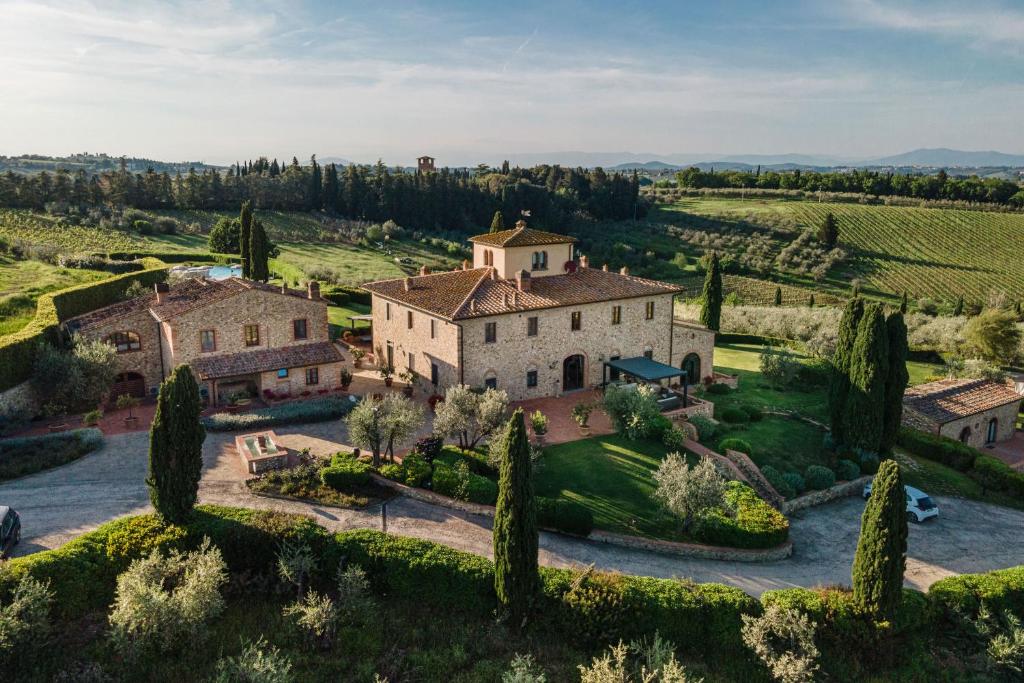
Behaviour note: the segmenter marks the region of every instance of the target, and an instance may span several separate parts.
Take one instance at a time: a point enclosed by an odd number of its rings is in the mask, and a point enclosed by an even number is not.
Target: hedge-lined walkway
[[[777,562],[757,564],[681,558],[545,533],[541,535],[541,559],[545,565],[560,566],[595,564],[598,568],[658,577],[688,577],[700,582],[719,582],[739,587],[755,595],[772,588],[849,583],[863,502],[858,498],[851,498],[803,512],[792,519],[790,535],[796,547],[793,558]],[[11,505],[22,514],[23,538],[18,554],[56,547],[114,517],[148,511],[149,505],[145,482],[148,434],[134,433],[109,437],[103,449],[61,468],[0,484],[0,504]],[[1024,544],[1020,544],[1020,531],[1024,526],[1024,512],[953,498],[936,498],[943,515],[933,523],[911,525],[907,585],[921,589],[950,574],[983,571],[1024,564]],[[204,448],[205,464],[200,496],[202,502],[305,513],[329,529],[381,528],[381,507],[349,510],[251,496],[242,484],[245,476],[231,447],[234,434],[210,434]],[[389,532],[431,540],[482,555],[491,554],[490,520],[400,497],[387,505]],[[344,442],[343,426],[338,422],[275,429],[282,438],[328,449]]]

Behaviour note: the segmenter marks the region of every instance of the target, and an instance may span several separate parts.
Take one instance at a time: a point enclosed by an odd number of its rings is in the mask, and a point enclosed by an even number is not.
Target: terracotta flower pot
[[[388,377],[384,379],[385,386],[390,387],[392,386],[393,382],[393,378]]]

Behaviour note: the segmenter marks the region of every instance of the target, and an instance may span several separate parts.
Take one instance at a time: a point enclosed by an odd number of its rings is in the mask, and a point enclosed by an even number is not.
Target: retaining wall
[[[796,511],[827,503],[845,497],[853,495],[860,495],[865,484],[871,481],[872,475],[866,475],[854,480],[837,484],[825,490],[809,492],[791,500],[785,501],[782,505],[781,512],[788,515]]]

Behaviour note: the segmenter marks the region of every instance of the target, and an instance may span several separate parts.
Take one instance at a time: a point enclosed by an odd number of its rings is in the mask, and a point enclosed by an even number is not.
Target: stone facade
[[[704,378],[713,374],[713,368],[715,333],[704,326],[692,321],[675,319],[672,328],[672,357],[669,364],[678,368],[683,368],[689,356],[694,355],[699,359],[699,376],[687,378],[690,384],[700,383]]]
[[[1008,440],[1013,436],[1019,407],[1019,403],[1011,403],[979,414],[962,418],[942,425],[939,434],[952,439],[960,440],[965,429],[969,429],[970,433],[965,442],[972,447],[981,448],[986,445],[990,421],[996,420],[996,442]]]
[[[480,243],[473,243],[473,264],[494,266],[501,278],[513,278],[520,270],[525,270],[534,277],[540,277],[549,274],[561,274],[566,262],[572,260],[573,252],[573,243],[553,244],[506,248],[502,248]],[[541,269],[534,269],[534,253],[543,254],[543,262],[547,266]]]
[[[119,334],[137,335],[140,347],[138,350],[128,350],[117,354],[117,370],[120,375],[140,374],[144,381],[144,394],[154,395],[164,377],[161,341],[158,324],[146,308],[115,319],[92,326],[85,334],[91,339],[112,340],[112,335]]]
[[[410,368],[428,383],[435,378],[433,368],[436,367],[436,387],[443,394],[443,388],[461,383],[459,350],[461,345],[462,328],[459,324],[397,302],[392,302],[374,295],[371,306],[374,353],[379,356],[378,363],[388,358],[388,349],[391,349],[392,366],[399,372]]]

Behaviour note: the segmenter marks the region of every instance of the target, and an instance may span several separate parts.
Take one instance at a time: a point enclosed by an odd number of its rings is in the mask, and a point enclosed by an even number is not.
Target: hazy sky
[[[408,164],[425,152],[449,165],[500,160],[500,154],[567,150],[651,152],[777,153],[790,152],[875,156],[928,146],[1024,153],[1024,2],[920,0],[826,0],[819,2],[557,2],[313,2],[285,1],[117,2],[0,0],[0,154],[94,152],[217,163],[261,155],[307,158],[311,154]]]

